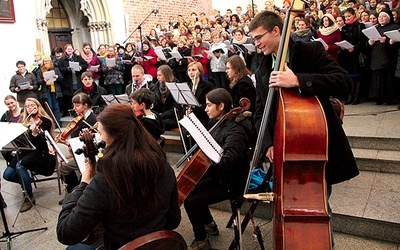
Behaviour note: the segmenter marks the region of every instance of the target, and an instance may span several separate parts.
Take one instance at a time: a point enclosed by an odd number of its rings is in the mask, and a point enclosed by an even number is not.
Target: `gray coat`
[[[36,77],[31,73],[26,72],[25,76],[22,75],[17,71],[15,75],[11,78],[9,88],[11,92],[16,93],[17,93],[17,100],[20,102],[24,102],[27,98],[31,97],[33,98],[37,98],[37,96],[35,92],[38,88]],[[26,89],[27,90],[22,90],[18,92],[15,89],[20,83],[27,82],[28,80],[33,88],[34,89],[30,90]]]

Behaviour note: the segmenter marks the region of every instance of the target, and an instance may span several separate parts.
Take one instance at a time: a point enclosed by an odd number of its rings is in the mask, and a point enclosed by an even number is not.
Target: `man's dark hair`
[[[249,26],[249,30],[250,32],[259,27],[263,27],[264,29],[268,31],[272,31],[275,26],[279,27],[280,31],[282,31],[283,24],[282,19],[280,16],[273,12],[269,11],[263,11],[255,16]]]
[[[16,66],[17,68],[19,64],[20,65],[26,66],[26,63],[24,61],[20,60],[16,62]]]

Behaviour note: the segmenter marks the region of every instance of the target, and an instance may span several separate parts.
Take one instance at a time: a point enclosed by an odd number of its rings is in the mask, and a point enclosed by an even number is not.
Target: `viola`
[[[92,133],[91,130],[87,129],[83,129],[79,138],[79,140],[83,142],[84,144],[83,148],[77,149],[75,153],[79,155],[83,153],[89,164],[91,168],[91,175],[93,176],[95,173],[96,159],[96,155],[98,155],[99,151],[98,147],[95,142],[95,134]]]
[[[74,120],[70,123],[68,124],[66,128],[59,136],[61,140],[66,140],[80,125],[83,121],[84,120],[84,116],[85,115],[81,114],[74,118]]]

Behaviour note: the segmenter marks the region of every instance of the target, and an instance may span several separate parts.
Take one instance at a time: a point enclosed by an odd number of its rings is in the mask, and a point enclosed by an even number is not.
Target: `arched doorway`
[[[62,47],[68,43],[72,43],[75,48],[81,49],[83,42],[87,42],[91,43],[93,48],[97,48],[97,46],[103,43],[109,43],[114,40],[111,28],[111,16],[108,7],[108,0],[37,0],[38,4],[36,10],[37,16],[36,20],[37,22],[39,42],[38,47],[45,53],[50,53],[51,49],[57,46]]]
[[[52,0],[52,8],[46,16],[46,20],[48,21],[48,29],[50,48],[53,49],[56,47],[64,48],[65,44],[72,44],[72,35],[73,29],[72,29],[69,21],[69,17],[62,5],[58,0]]]

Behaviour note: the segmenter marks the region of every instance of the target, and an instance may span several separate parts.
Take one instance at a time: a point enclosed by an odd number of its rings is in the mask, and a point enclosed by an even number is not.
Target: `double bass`
[[[276,90],[270,87],[253,157],[251,169],[257,168],[262,155],[267,150],[262,148],[264,138],[274,101],[277,101],[274,139],[273,186],[274,208],[273,222],[274,240],[274,249],[331,249],[332,245],[330,221],[327,204],[327,186],[325,178],[325,168],[328,158],[328,134],[327,123],[323,107],[316,96],[306,97],[300,96],[295,88],[280,88]],[[297,12],[304,13],[304,3],[299,0],[292,0],[292,4],[287,13],[282,32],[274,71],[284,71],[291,31],[290,29]],[[251,177],[249,172],[248,183]]]

